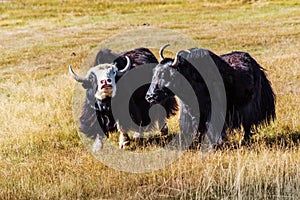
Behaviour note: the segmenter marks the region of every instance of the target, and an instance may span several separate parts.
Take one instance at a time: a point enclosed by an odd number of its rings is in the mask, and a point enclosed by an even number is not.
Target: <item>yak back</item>
[[[188,50],[191,52],[187,54],[183,57],[185,58],[180,57],[180,63],[178,69],[179,72],[185,76],[192,86],[196,93],[200,104],[205,103],[204,100],[207,103],[210,98],[209,92],[205,82],[202,76],[199,72],[190,62],[200,63],[199,67],[204,68],[203,70],[208,67],[201,64],[200,60],[208,56],[210,57],[217,67],[223,80],[224,85],[226,92],[227,99],[231,99],[235,94],[233,87],[234,84],[233,77],[235,73],[233,68],[229,66],[226,62],[217,55],[210,51],[206,49],[198,48],[193,48]]]
[[[119,55],[110,51],[112,50],[108,49],[101,49],[97,54],[96,58],[94,62],[93,66],[96,66],[100,64],[110,63],[114,63],[113,62],[118,56]],[[126,63],[125,64],[126,66]]]
[[[152,63],[157,64],[158,62],[156,58],[150,50],[142,47],[142,48],[133,49],[133,50],[126,52],[120,54],[113,62],[115,63],[119,70],[121,70],[125,67],[127,62],[125,56],[126,56],[130,59],[131,63],[131,69],[141,65],[148,64]]]
[[[235,91],[235,95],[238,99],[236,106],[244,107],[244,108],[248,107],[245,111],[244,115],[248,115],[249,120],[249,124],[253,124],[257,125],[262,122],[268,123],[276,117],[275,110],[275,95],[268,79],[263,68],[257,63],[255,59],[251,57],[248,53],[236,51],[228,54],[221,55],[221,58],[227,62],[234,70],[233,83],[233,87]],[[247,103],[247,106],[244,105]]]
[[[275,118],[275,95],[263,69],[247,52],[233,52],[219,56],[210,51],[205,49],[194,48],[189,50],[190,52],[184,59],[180,57],[179,71],[188,79],[195,90],[201,108],[201,104],[211,105],[208,102],[209,94],[202,77],[199,73],[196,68],[191,65],[187,60],[195,60],[203,58],[205,56],[209,55],[216,65],[223,79],[227,100],[227,108],[230,113],[236,116],[241,115],[245,116],[248,115],[250,116],[247,123],[256,125],[262,122],[268,122]],[[233,122],[233,126],[236,127],[241,123],[239,117],[235,117],[237,122]],[[207,66],[199,66],[203,68]]]
[[[210,51],[205,49],[194,48],[189,50],[190,52],[187,56],[186,60],[195,60],[203,58],[205,56],[209,55],[217,67],[223,80],[226,92],[227,100],[229,105],[231,104],[237,106],[243,106],[249,103],[250,101],[259,96],[258,92],[260,91],[260,78],[261,68],[256,62],[248,53],[242,52],[232,52],[232,53],[219,56]],[[197,82],[203,82],[203,78],[201,76],[194,67],[188,67],[189,72],[191,79]],[[186,66],[190,64],[184,63],[182,64]],[[207,67],[205,66],[199,66],[202,67]]]
[[[222,59],[224,59],[234,70],[235,68],[236,74],[235,79],[241,83],[240,85],[236,85],[238,92],[242,91],[246,97],[251,98],[252,104],[255,104],[255,109],[252,105],[254,111],[257,117],[255,124],[263,122],[267,122],[267,123],[276,118],[275,109],[275,102],[276,98],[272,88],[270,82],[267,78],[265,71],[256,61],[256,60],[247,53],[243,52],[234,51],[234,52],[227,54],[221,55]],[[251,82],[252,85],[248,84],[248,85],[244,84],[245,82],[247,83]],[[245,86],[242,89],[242,84]]]
[[[225,75],[229,77],[231,84],[229,90],[232,92],[230,98],[235,106],[243,106],[247,104],[251,101],[257,98],[260,98],[260,75],[261,67],[255,62],[254,64],[253,60],[248,53],[242,52],[232,52],[232,53],[221,55],[220,58],[226,62],[231,69],[231,73]]]
[[[140,65],[141,65],[149,63],[153,63],[157,64],[158,62],[156,58],[150,50],[146,48],[142,47],[140,48],[134,49],[127,52],[123,52],[119,54],[117,54],[113,52],[109,49],[103,49],[98,52],[95,60],[93,66],[106,63],[115,63],[119,70],[121,70],[126,66],[127,62],[125,56],[129,57],[130,60],[132,65],[131,68],[134,68]]]

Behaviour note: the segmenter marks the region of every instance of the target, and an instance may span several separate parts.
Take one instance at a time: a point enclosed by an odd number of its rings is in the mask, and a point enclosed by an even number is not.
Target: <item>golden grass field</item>
[[[300,2],[295,0],[217,1],[146,0],[142,1],[78,1],[48,0],[7,1],[0,0],[0,185],[0,199],[300,199]],[[68,65],[73,64],[78,71],[88,54],[100,43],[119,33],[130,30],[146,27],[174,30],[198,42],[199,47],[207,48],[218,54],[228,53],[234,50],[247,51],[265,68],[277,96],[276,108],[277,112],[277,119],[267,127],[260,127],[249,146],[236,148],[241,131],[232,132],[227,147],[204,155],[199,151],[189,151],[165,169],[141,174],[123,172],[115,170],[106,166],[93,157],[79,139],[77,119],[73,119],[72,101],[75,82],[68,73]],[[179,125],[174,118],[169,125],[174,131]]]

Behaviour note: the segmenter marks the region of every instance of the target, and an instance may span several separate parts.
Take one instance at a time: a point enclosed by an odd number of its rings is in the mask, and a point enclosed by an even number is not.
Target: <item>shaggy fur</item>
[[[94,96],[97,85],[97,80],[93,80],[97,77],[91,77],[92,83],[88,86],[83,86],[87,89],[86,94],[86,98],[81,117],[80,118],[80,131],[86,134],[88,137],[95,138],[96,134],[100,134],[100,127],[107,136],[109,131],[117,131],[117,127],[116,122],[112,115],[111,108],[111,99],[107,98],[101,101],[95,98]],[[125,67],[127,62],[125,56],[126,56],[130,59],[131,69],[147,63],[159,63],[149,49],[143,48],[140,48],[119,54],[116,54],[107,49],[100,50],[94,62],[94,66],[105,63],[115,63],[119,70],[121,70]],[[150,122],[149,112],[151,104],[145,100],[145,96],[150,84],[141,87],[134,92],[130,100],[129,105],[129,111],[133,121],[142,126],[148,125]],[[175,114],[178,109],[178,106],[175,97],[171,97],[160,103],[166,110],[168,117]],[[121,124],[123,130],[131,128]],[[116,83],[120,78],[121,77],[116,77]],[[130,82],[128,92],[132,92],[134,91],[130,91]]]
[[[182,94],[177,94],[182,101],[181,110],[180,127],[182,132],[186,132],[186,130],[192,130],[191,127],[195,127],[193,119],[201,117],[196,134],[201,141],[201,136],[207,132],[209,120],[211,113],[211,101],[208,89],[202,77],[189,61],[200,59],[204,56],[209,55],[217,66],[222,77],[226,92],[227,104],[226,118],[222,136],[224,137],[225,128],[233,129],[243,126],[245,131],[244,138],[245,143],[251,138],[251,128],[262,123],[268,123],[275,118],[275,96],[270,83],[263,69],[248,53],[242,52],[234,52],[224,55],[218,56],[210,51],[204,49],[194,48],[189,50],[190,51],[185,58],[179,56],[179,63],[176,67],[171,66],[174,60],[167,57],[157,65],[154,72],[156,77],[160,74],[166,74],[171,68],[175,69],[183,75],[189,82],[196,94],[199,106],[200,113],[196,113],[191,108],[189,100]],[[153,77],[152,82],[147,94],[149,100],[159,102],[174,95],[160,84],[168,81],[160,81]],[[173,77],[172,81],[177,77]],[[172,84],[172,82],[167,84]]]

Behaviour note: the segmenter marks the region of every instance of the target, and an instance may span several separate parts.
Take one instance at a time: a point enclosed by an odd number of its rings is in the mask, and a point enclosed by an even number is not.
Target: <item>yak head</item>
[[[126,56],[127,63],[124,69],[120,70],[119,71],[115,64],[100,64],[91,68],[87,73],[86,77],[81,77],[76,74],[73,70],[71,64],[69,67],[69,71],[73,78],[78,82],[82,83],[83,87],[88,91],[86,91],[87,95],[87,99],[90,101],[94,101],[96,100],[101,101],[107,98],[114,97],[116,92],[116,78],[121,76],[130,69],[130,59]]]
[[[167,87],[178,87],[175,85],[177,81],[173,81],[176,79],[178,69],[179,59],[179,54],[180,54],[185,51],[186,53],[186,50],[182,50],[177,52],[175,57],[174,59],[168,58],[164,58],[163,54],[163,50],[170,45],[168,44],[167,44],[160,48],[159,55],[161,59],[160,63],[153,69],[153,74],[151,83],[149,88],[146,94],[146,100],[150,103],[159,103],[165,100],[170,97],[174,96],[174,93]]]

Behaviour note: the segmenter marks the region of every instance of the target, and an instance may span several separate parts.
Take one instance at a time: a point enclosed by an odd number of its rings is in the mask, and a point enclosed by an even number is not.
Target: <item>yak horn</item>
[[[164,49],[168,47],[169,45],[170,47],[170,44],[166,44],[162,46],[159,51],[159,56],[162,61],[164,58],[163,53]]]
[[[117,74],[118,76],[122,76],[123,74],[129,70],[131,65],[130,60],[127,55],[126,57],[125,55],[125,57],[127,61],[127,63],[124,69],[118,71]]]
[[[76,74],[75,73],[72,68],[72,65],[69,65],[69,71],[71,75],[77,82],[82,82],[80,83],[87,81],[87,79],[79,76]]]
[[[190,51],[188,50],[181,50],[177,52],[175,56],[174,60],[171,66],[174,67],[176,67],[178,65],[179,61],[179,54],[185,52],[190,53]]]

